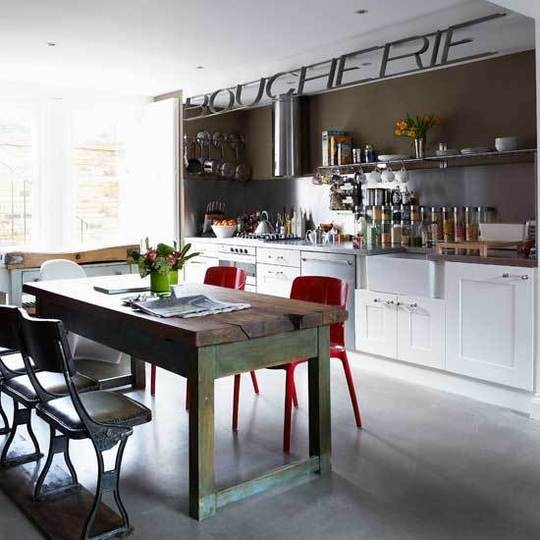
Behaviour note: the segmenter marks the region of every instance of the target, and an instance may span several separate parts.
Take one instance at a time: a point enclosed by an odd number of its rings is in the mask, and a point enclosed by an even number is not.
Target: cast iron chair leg
[[[3,449],[0,459],[0,465],[5,468],[11,467],[30,462],[36,461],[44,456],[40,451],[39,444],[32,429],[31,422],[31,416],[32,410],[27,408],[19,408],[19,403],[13,399],[13,417],[12,428]],[[25,425],[29,436],[34,446],[34,452],[29,454],[24,454],[8,457],[9,450],[15,438],[17,427],[21,425]]]
[[[358,428],[362,428],[362,424],[360,412],[358,402],[348,358],[346,351],[340,351],[336,356],[341,360],[345,374],[346,378],[351,401],[353,408],[356,424]]]
[[[4,435],[9,433],[10,432],[10,428],[8,419],[2,405],[1,398],[2,394],[0,392],[0,415],[2,419],[3,425],[4,427],[0,428],[0,435]]]
[[[91,510],[83,529],[82,538],[85,540],[104,540],[122,535],[130,531],[129,517],[120,497],[119,483],[122,458],[128,438],[124,437],[120,443],[117,452],[114,469],[106,472],[105,468],[102,451],[95,448],[98,464],[98,477],[94,502]],[[91,530],[104,494],[111,492],[121,516],[122,522],[118,527],[95,536],[91,536]]]
[[[39,476],[34,488],[33,500],[38,501],[50,496],[59,494],[69,490],[75,489],[80,487],[76,472],[69,456],[69,439],[63,435],[56,435],[56,430],[50,425],[50,437],[49,450],[44,467]],[[71,477],[71,482],[45,491],[43,489],[44,482],[52,464],[54,455],[61,453],[64,455],[65,462]]]

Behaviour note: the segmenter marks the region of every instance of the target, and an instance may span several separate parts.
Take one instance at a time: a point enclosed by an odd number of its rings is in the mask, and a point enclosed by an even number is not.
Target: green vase
[[[151,288],[151,292],[161,294],[170,292],[169,273],[164,273],[154,272],[150,274]]]
[[[171,286],[179,284],[178,283],[178,270],[171,270],[169,273],[169,282]]]

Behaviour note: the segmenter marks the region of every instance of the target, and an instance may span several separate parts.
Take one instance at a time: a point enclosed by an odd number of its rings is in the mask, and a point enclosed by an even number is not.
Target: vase
[[[170,286],[177,285],[178,283],[178,270],[171,270],[169,273],[169,282]]]
[[[159,294],[170,293],[169,273],[152,272],[150,275],[150,279],[151,285],[150,284],[151,292]]]
[[[416,159],[423,159],[425,156],[425,140],[424,136],[419,138],[415,138],[414,141],[415,155]]]

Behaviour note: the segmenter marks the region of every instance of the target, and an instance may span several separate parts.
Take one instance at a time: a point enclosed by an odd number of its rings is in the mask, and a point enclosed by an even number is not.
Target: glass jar
[[[454,213],[452,207],[443,207],[443,242],[454,242]]]
[[[410,245],[410,222],[403,219],[402,218],[401,225],[401,246],[404,247],[409,247]]]
[[[391,207],[387,206],[382,206],[381,209],[381,220],[384,221],[390,222],[392,218],[391,213]]]
[[[391,227],[391,243],[392,247],[400,247],[402,244],[402,225],[401,220],[393,220]]]
[[[391,245],[391,224],[390,220],[387,220],[383,219],[381,223],[381,246],[384,247],[390,247]]]
[[[421,221],[421,212],[420,207],[411,204],[410,209],[410,217],[411,221],[417,222]]]
[[[454,238],[455,242],[461,242],[465,241],[465,229],[463,209],[460,207],[454,207]]]
[[[443,240],[443,222],[442,209],[439,207],[431,207],[430,217],[431,223],[435,225],[434,235],[432,231],[432,238],[435,243]]]
[[[474,242],[479,240],[479,213],[477,207],[465,207],[465,237],[466,241]]]
[[[371,216],[373,221],[376,222],[380,222],[382,218],[382,207],[377,205],[373,205],[372,208]]]

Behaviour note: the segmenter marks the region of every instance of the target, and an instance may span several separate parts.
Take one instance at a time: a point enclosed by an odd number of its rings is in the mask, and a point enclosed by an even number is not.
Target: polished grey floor
[[[155,400],[143,391],[130,393],[154,408],[154,422],[138,429],[128,444],[122,483],[123,493],[135,530],[133,537],[147,539],[314,539],[535,539],[540,537],[540,425],[510,411],[362,371],[361,366],[353,366],[365,427],[362,431],[356,430],[340,364],[332,364],[333,473],[326,478],[315,478],[229,506],[201,524],[187,516],[187,416],[183,408],[185,381],[158,370],[158,391]],[[246,478],[288,461],[281,451],[282,408],[284,377],[280,371],[259,371],[261,395],[255,398],[248,377],[243,377],[240,430],[236,436],[230,430],[232,379],[220,380],[216,386],[216,454],[218,483],[224,484]],[[0,539],[34,540],[41,536],[4,495],[0,493]],[[307,395],[305,366],[296,371],[301,405],[294,415],[293,458],[307,454]],[[73,456],[83,484],[92,488],[95,474],[94,458],[86,441],[73,444]],[[46,431],[40,426],[40,438],[46,447]]]

